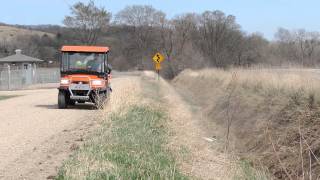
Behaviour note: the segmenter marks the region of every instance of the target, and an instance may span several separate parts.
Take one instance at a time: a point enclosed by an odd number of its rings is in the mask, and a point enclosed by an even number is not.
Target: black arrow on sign
[[[160,60],[161,58],[159,54],[156,55],[158,59],[156,60],[159,64],[160,62]]]

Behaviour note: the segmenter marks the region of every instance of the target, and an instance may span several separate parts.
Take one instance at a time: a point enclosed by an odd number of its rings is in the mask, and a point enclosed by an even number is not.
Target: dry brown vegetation
[[[205,69],[207,70],[196,71],[186,70],[173,80],[174,85],[179,88],[181,93],[183,93],[187,100],[197,106],[201,107],[200,111],[206,115],[209,120],[201,123],[206,124],[207,130],[219,139],[229,145],[228,150],[239,154],[244,160],[249,160],[254,167],[259,168],[266,167],[272,176],[279,179],[314,179],[319,178],[320,172],[320,164],[319,160],[320,154],[319,128],[320,122],[320,94],[318,90],[320,87],[319,79],[317,70],[304,70],[292,69],[288,70],[280,69],[249,69],[245,70],[241,69],[232,69],[227,71],[215,69]],[[220,128],[215,128],[214,124],[218,124]],[[230,129],[230,137],[228,134],[228,126]]]
[[[4,40],[8,41],[17,40],[16,38],[21,35],[28,36],[37,35],[42,36],[46,34],[51,37],[55,37],[54,36],[53,34],[40,31],[35,30],[31,30],[14,27],[8,26],[0,25],[0,40],[4,41]]]

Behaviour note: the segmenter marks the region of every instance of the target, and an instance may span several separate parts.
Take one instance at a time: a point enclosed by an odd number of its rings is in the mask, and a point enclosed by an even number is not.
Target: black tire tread
[[[61,91],[59,91],[58,98],[58,105],[59,109],[63,109],[67,108],[67,105],[66,96],[65,92]]]

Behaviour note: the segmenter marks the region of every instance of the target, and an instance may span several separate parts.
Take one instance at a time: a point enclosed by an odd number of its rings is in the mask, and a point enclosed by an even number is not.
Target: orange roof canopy
[[[62,52],[88,52],[101,53],[105,53],[109,51],[109,47],[95,46],[63,46],[61,49]]]

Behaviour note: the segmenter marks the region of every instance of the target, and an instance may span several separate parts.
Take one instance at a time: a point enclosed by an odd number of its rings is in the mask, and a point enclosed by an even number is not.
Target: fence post
[[[9,63],[7,66],[8,68],[8,90],[11,90],[11,71]]]
[[[37,68],[35,63],[34,62],[31,66],[32,70],[32,84],[36,84],[37,82],[36,83],[36,78]]]

